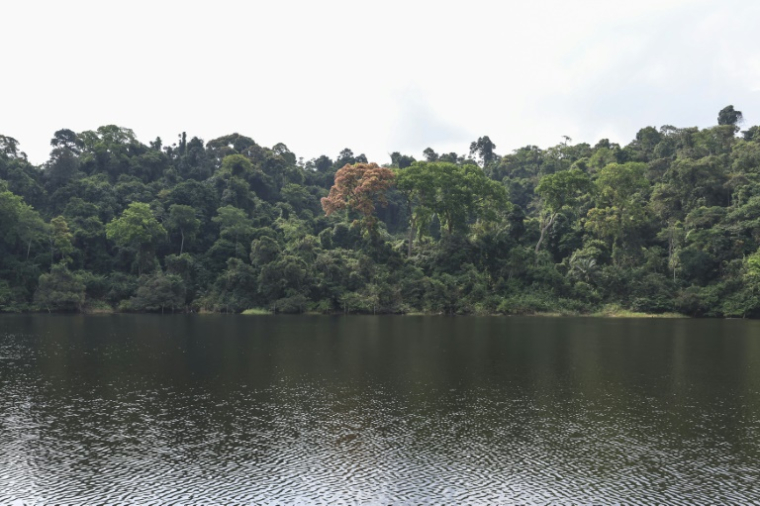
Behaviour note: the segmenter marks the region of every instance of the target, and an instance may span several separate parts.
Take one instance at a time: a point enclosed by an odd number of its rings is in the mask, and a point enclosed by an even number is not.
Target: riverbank
[[[495,312],[479,313],[451,314],[436,312],[429,312],[413,311],[402,313],[380,313],[376,315],[433,316],[480,316],[503,317],[519,316],[534,317],[582,317],[605,318],[663,318],[667,319],[684,318],[691,318],[690,316],[675,312],[655,313],[638,312],[623,308],[618,305],[611,304],[603,306],[599,311],[585,313],[581,312],[551,311],[543,311],[512,313]],[[239,314],[250,316],[273,315],[272,311],[262,308],[251,308]],[[344,315],[364,315],[368,313],[350,313],[337,312],[328,314],[335,316]],[[308,311],[300,314],[309,315],[325,315],[325,313]]]
[[[617,304],[607,304],[595,311],[551,311],[531,311],[499,312],[477,311],[462,313],[429,312],[421,311],[391,312],[378,312],[373,315],[381,316],[393,315],[400,316],[474,316],[509,317],[513,316],[538,317],[631,318],[691,318],[691,316],[675,312],[655,313],[640,312],[627,309]],[[269,309],[259,307],[247,309],[239,313],[203,309],[195,310],[179,310],[166,308],[162,311],[142,312],[124,311],[102,304],[94,306],[84,307],[78,312],[49,311],[31,308],[25,311],[0,311],[0,314],[68,314],[102,315],[107,314],[238,314],[246,316],[269,316],[286,314],[293,315],[317,315],[330,316],[353,315],[372,315],[374,313],[352,311],[348,312],[329,312],[305,311],[298,313],[276,313]]]

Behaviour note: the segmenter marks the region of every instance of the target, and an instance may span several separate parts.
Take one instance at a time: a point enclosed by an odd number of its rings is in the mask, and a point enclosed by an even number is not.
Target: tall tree
[[[356,211],[362,216],[362,224],[373,237],[377,232],[377,218],[375,214],[375,204],[387,205],[386,191],[394,184],[395,175],[390,169],[381,167],[374,163],[359,163],[352,165],[346,165],[336,173],[334,185],[330,190],[329,195],[321,199],[322,206],[327,216],[339,210],[344,209]]]
[[[78,277],[71,273],[63,263],[54,264],[49,274],[42,274],[39,279],[39,284],[34,296],[35,302],[39,307],[48,311],[81,311],[83,305],[85,301],[85,285]]]
[[[416,162],[409,167],[399,171],[398,186],[407,196],[412,204],[411,223],[412,228],[416,228],[421,235],[426,231],[433,217],[437,216],[450,235],[459,230],[465,230],[469,220],[493,220],[499,211],[506,209],[508,201],[504,186],[487,178],[481,169],[474,165],[461,166],[444,162]]]
[[[470,144],[470,156],[477,154],[479,160],[483,167],[489,165],[496,160],[496,155],[494,151],[496,146],[490,139],[488,136],[484,136],[475,141]]]
[[[571,209],[575,206],[580,196],[588,192],[591,187],[591,180],[587,174],[578,169],[572,169],[544,176],[540,181],[535,190],[541,201],[542,215],[539,239],[535,246],[535,253],[538,253],[546,233],[554,224],[557,218],[564,210]]]
[[[736,125],[743,120],[743,116],[741,111],[735,110],[733,105],[729,105],[724,108],[719,112],[718,119],[718,125]]]
[[[166,231],[153,214],[148,204],[142,203],[132,203],[119,217],[106,225],[106,234],[108,239],[114,241],[120,249],[134,253],[138,269],[138,274],[142,274],[144,267],[148,266],[153,256],[158,241],[166,237]]]
[[[182,255],[186,238],[192,240],[199,229],[201,224],[200,220],[196,216],[195,211],[192,207],[184,205],[175,204],[169,207],[169,215],[166,226],[169,230],[178,231],[181,237],[181,242],[179,255]]]
[[[63,216],[58,216],[50,221],[51,236],[50,241],[52,262],[55,263],[57,255],[62,264],[69,265],[72,260],[71,256],[74,251],[74,247],[72,243],[73,235],[69,229],[68,224]]]
[[[217,210],[217,215],[211,220],[220,226],[220,238],[226,240],[230,241],[235,244],[235,248],[238,249],[241,243],[250,243],[253,232],[253,224],[246,214],[244,210],[231,206],[224,206]],[[246,252],[242,257],[247,255]]]
[[[600,171],[595,182],[597,199],[596,207],[589,210],[585,224],[586,228],[600,237],[610,239],[613,250],[622,246],[622,242],[625,235],[642,224],[646,214],[645,202],[650,185],[645,176],[647,165],[642,163],[629,162],[624,164],[609,164]]]
[[[15,158],[19,157],[26,158],[25,154],[19,151],[18,146],[19,144],[17,140],[11,137],[0,134],[0,155],[4,155],[10,158]]]

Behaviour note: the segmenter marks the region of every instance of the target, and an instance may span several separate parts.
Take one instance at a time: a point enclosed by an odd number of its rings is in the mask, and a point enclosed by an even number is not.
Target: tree
[[[77,176],[79,172],[80,162],[78,158],[82,151],[83,143],[73,131],[66,129],[56,131],[52,140],[51,138],[50,144],[53,148],[50,160],[46,165],[44,174],[47,182],[48,191],[53,191],[62,186]]]
[[[395,174],[389,169],[380,167],[376,164],[359,163],[354,165],[346,165],[335,174],[335,182],[327,197],[321,199],[322,206],[327,216],[341,209],[356,211],[362,216],[362,224],[372,236],[376,235],[377,218],[375,214],[375,203],[382,205],[387,205],[386,191],[394,184]]]
[[[314,169],[318,172],[323,173],[328,171],[332,166],[333,162],[330,158],[325,155],[321,155],[321,156],[317,158],[312,161]]]
[[[26,158],[25,154],[17,149],[19,144],[17,140],[11,137],[0,134],[0,155],[4,155],[10,158],[15,158],[19,157]]]
[[[290,165],[296,165],[296,155],[292,152],[289,149],[284,143],[276,143],[272,148],[272,152],[277,156],[281,157]]]
[[[200,228],[201,223],[196,216],[194,208],[184,205],[174,204],[169,207],[169,217],[167,221],[167,229],[172,230],[179,231],[181,238],[180,253],[178,254],[182,255],[186,238],[192,240]]]
[[[744,278],[753,291],[757,292],[760,287],[760,249],[747,257],[744,262],[745,266],[745,271]]]
[[[646,197],[645,193],[649,188],[649,183],[645,176],[647,164],[630,162],[623,164],[612,163],[601,169],[595,182],[597,199],[596,207],[589,210],[585,226],[589,230],[601,237],[606,237],[611,239],[613,250],[619,247],[625,234],[641,225],[646,215],[646,208],[644,204]]]
[[[63,216],[58,216],[50,221],[51,239],[50,237],[51,255],[51,261],[55,262],[57,251],[61,263],[67,265],[72,262],[71,255],[75,251],[72,243],[73,235],[69,230],[68,224]]]
[[[343,167],[341,166],[349,165],[357,163],[357,161],[352,150],[348,148],[344,148],[339,154],[336,161],[336,166]]]
[[[274,261],[281,255],[281,247],[272,237],[264,236],[260,238],[252,241],[250,258],[252,265],[259,266],[265,265]]]
[[[318,208],[318,201],[315,196],[311,193],[307,187],[298,184],[288,183],[282,188],[281,193],[282,199],[293,207],[294,210],[298,213],[305,211],[315,212]]]
[[[18,235],[22,243],[26,244],[26,249],[25,260],[29,260],[32,244],[39,243],[43,242],[48,230],[47,226],[37,212],[30,206],[24,204],[19,208],[18,221]]]
[[[724,108],[719,112],[718,119],[718,125],[736,125],[742,122],[743,116],[741,111],[736,111],[733,105],[729,105]]]
[[[554,224],[559,214],[568,208],[572,210],[577,203],[580,196],[588,192],[591,187],[591,181],[588,175],[577,168],[544,176],[540,181],[534,192],[540,197],[543,210],[540,231],[540,236],[535,248],[535,253],[538,253],[546,233]]]
[[[49,311],[72,311],[81,310],[85,300],[85,286],[78,277],[74,275],[68,270],[64,264],[60,263],[53,265],[50,274],[42,274],[39,278],[39,284],[34,296],[35,303],[40,307]]]
[[[637,148],[639,149],[647,156],[653,153],[654,149],[661,140],[662,136],[660,132],[655,128],[650,126],[651,127],[646,127],[639,130],[636,135],[636,139],[635,143]]]
[[[496,145],[492,142],[488,136],[484,136],[475,141],[470,144],[470,156],[477,154],[482,166],[484,167],[488,165],[496,159],[496,155],[494,152]]]
[[[53,153],[56,153],[60,151],[68,151],[76,155],[80,155],[84,144],[77,134],[71,130],[67,129],[62,129],[55,132],[53,137],[50,142],[50,145],[54,148]]]
[[[183,307],[185,300],[185,286],[181,277],[174,274],[164,274],[159,271],[155,275],[148,277],[144,277],[134,296],[129,301],[123,308],[134,311],[161,311],[162,314],[165,309],[175,310]]]
[[[249,243],[253,232],[253,227],[252,223],[243,210],[232,206],[227,206],[217,209],[217,216],[211,220],[220,226],[220,238],[231,241],[235,244],[236,248],[243,242]]]
[[[449,235],[467,228],[468,220],[478,220],[491,221],[495,219],[498,213],[509,206],[504,186],[487,178],[481,169],[474,165],[465,165],[461,166],[444,162],[416,162],[409,167],[400,171],[398,177],[398,188],[407,195],[411,206],[411,228],[418,230],[421,236],[427,229],[435,215],[445,227]]]
[[[403,169],[411,165],[416,160],[412,156],[404,155],[398,152],[394,152],[390,155],[392,163],[392,166]]]
[[[0,180],[0,249],[3,245],[12,251],[20,246],[25,253],[25,259],[29,258],[32,244],[43,242],[47,239],[47,226],[36,211],[32,207],[25,203],[23,198],[7,190],[7,186],[4,181]],[[2,257],[0,257],[0,264],[2,264]]]
[[[423,152],[424,157],[425,155],[425,160],[428,162],[433,162],[438,160],[439,156],[432,148],[428,147]]]
[[[221,172],[233,176],[240,177],[246,179],[252,175],[253,169],[253,165],[249,159],[242,155],[238,154],[232,154],[224,157],[221,164]]]
[[[148,204],[140,203],[132,203],[119,217],[106,225],[106,235],[108,239],[114,241],[119,248],[126,251],[134,252],[138,269],[138,274],[142,274],[143,269],[153,257],[154,250],[158,241],[166,237],[166,229],[157,221]]]

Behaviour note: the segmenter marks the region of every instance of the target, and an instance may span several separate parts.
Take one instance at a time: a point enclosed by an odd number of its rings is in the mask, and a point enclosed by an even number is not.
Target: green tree
[[[577,168],[544,176],[540,181],[535,190],[540,199],[542,214],[539,239],[535,247],[535,253],[538,253],[546,233],[554,224],[559,214],[566,210],[574,211],[580,197],[591,190],[591,181],[588,175]]]
[[[249,159],[242,155],[238,154],[233,154],[224,157],[221,164],[221,172],[232,176],[244,178],[244,179],[250,177],[253,171],[253,165]]]
[[[0,134],[0,155],[4,155],[10,158],[15,158],[19,157],[26,158],[24,153],[19,151],[18,146],[19,144],[17,140],[11,137]]]
[[[201,222],[196,216],[195,210],[189,206],[177,204],[172,204],[169,209],[169,216],[166,224],[166,228],[171,231],[179,231],[181,238],[180,250],[179,254],[182,255],[186,238],[190,240],[194,239],[200,228]]]
[[[610,238],[613,250],[619,249],[622,245],[625,235],[643,224],[646,218],[646,193],[649,189],[649,183],[645,176],[646,170],[646,164],[630,162],[623,164],[610,164],[599,171],[598,176],[595,182],[597,199],[596,207],[589,210],[585,226],[590,231],[602,238]]]
[[[18,235],[19,239],[26,247],[25,260],[29,260],[31,249],[33,244],[39,244],[44,242],[48,230],[47,226],[37,212],[30,206],[24,204],[19,207],[17,217]]]
[[[174,274],[164,274],[158,270],[153,276],[144,276],[135,294],[122,308],[133,311],[159,311],[163,313],[165,309],[169,309],[173,311],[180,309],[184,306],[185,298],[185,286],[181,277]]]
[[[106,235],[108,239],[113,241],[121,249],[135,254],[138,270],[138,274],[142,274],[144,268],[152,261],[155,249],[159,241],[166,238],[166,229],[157,221],[148,204],[140,203],[132,203],[119,217],[106,225]]]
[[[743,116],[741,111],[735,110],[733,105],[729,105],[724,108],[719,112],[718,119],[718,125],[735,125],[743,120]]]
[[[416,162],[398,173],[398,188],[407,195],[411,206],[411,228],[418,230],[420,235],[426,232],[434,216],[445,226],[449,236],[456,231],[466,231],[469,221],[481,220],[488,222],[496,219],[500,212],[508,208],[506,189],[500,184],[487,178],[479,167],[472,165],[461,166],[444,162]]]
[[[34,296],[35,303],[41,308],[50,311],[76,311],[81,310],[85,300],[85,285],[78,277],[71,273],[64,264],[60,263],[54,265],[49,274],[42,274],[39,279],[39,284]]]
[[[228,258],[227,267],[214,283],[214,292],[210,305],[218,311],[231,312],[238,312],[257,306],[257,290],[258,286],[256,269],[237,258]]]
[[[51,238],[50,239],[52,263],[56,261],[56,255],[58,255],[60,262],[67,265],[72,262],[71,256],[74,251],[74,247],[72,243],[73,235],[70,231],[67,222],[63,216],[58,216],[50,221]]]
[[[234,243],[236,249],[240,248],[241,243],[249,244],[254,230],[252,222],[243,210],[232,206],[227,206],[218,208],[217,215],[211,220],[220,227],[220,238]],[[243,258],[248,254],[242,254]]]
[[[482,166],[484,167],[489,165],[497,159],[497,156],[494,151],[496,146],[490,139],[488,136],[483,136],[474,141],[470,145],[470,156],[477,154]]]

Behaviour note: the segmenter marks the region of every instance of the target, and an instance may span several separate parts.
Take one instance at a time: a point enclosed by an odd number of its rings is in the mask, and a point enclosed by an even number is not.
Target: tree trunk
[[[412,221],[410,224],[408,244],[408,257],[411,258],[412,254],[414,235],[414,225]]]
[[[184,240],[185,240],[184,233],[181,229],[181,241],[180,256],[181,256],[183,252]]]
[[[544,238],[547,231],[553,224],[556,218],[557,213],[552,214],[547,224],[542,227],[540,236],[538,241],[535,247],[535,254],[537,255]]]

